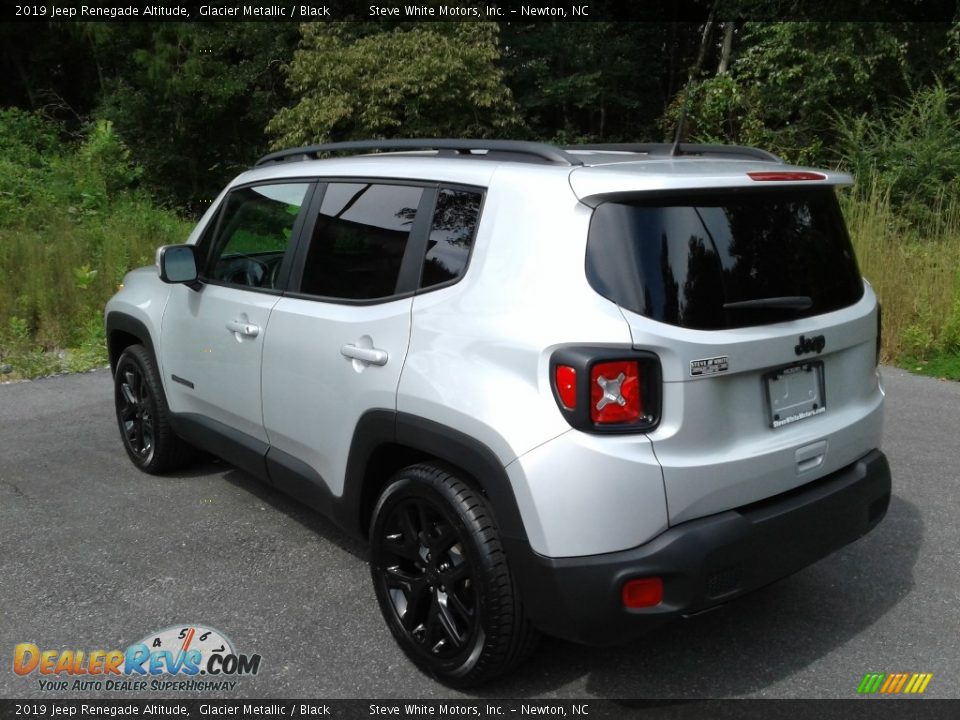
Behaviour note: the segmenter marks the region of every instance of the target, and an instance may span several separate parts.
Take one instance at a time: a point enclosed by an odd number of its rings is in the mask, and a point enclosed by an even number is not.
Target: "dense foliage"
[[[296,52],[288,71],[288,85],[297,102],[291,107],[280,109],[268,126],[268,132],[276,137],[275,148],[338,140],[396,136],[433,137],[461,136],[484,137],[515,134],[519,129],[519,119],[499,68],[498,27],[492,23],[438,23],[361,33],[351,26],[317,23],[304,26],[300,49]]]
[[[834,116],[855,117],[865,114],[876,115],[920,85],[934,81],[938,56],[949,40],[949,26],[864,23],[748,23],[738,30],[735,42],[739,47],[725,72],[705,73],[694,86],[690,115],[691,129],[695,135],[720,141],[762,145],[796,161],[815,162],[834,160]]]
[[[846,167],[858,176],[858,188],[844,199],[865,268],[885,300],[886,355],[923,359],[960,349],[960,241],[956,211],[960,199],[960,23],[738,23],[718,14],[706,23],[304,23],[38,23],[26,34],[19,25],[0,25],[0,273],[0,368],[25,348],[54,350],[83,345],[101,304],[127,268],[146,258],[161,241],[183,239],[187,225],[173,213],[194,218],[229,178],[273,147],[368,137],[433,135],[540,139],[560,143],[671,140],[682,109],[686,109],[685,140],[756,144],[797,162]],[[900,283],[885,267],[906,267],[921,275]]]
[[[156,209],[153,199],[134,189],[142,169],[130,161],[130,152],[119,140],[110,122],[102,119],[86,127],[80,143],[64,146],[58,141],[63,129],[35,114],[9,108],[0,112],[0,204],[0,375],[29,376],[65,370],[77,370],[104,363],[106,356],[103,339],[102,306],[130,268],[150,263],[156,245],[183,241],[190,228],[173,213]]]

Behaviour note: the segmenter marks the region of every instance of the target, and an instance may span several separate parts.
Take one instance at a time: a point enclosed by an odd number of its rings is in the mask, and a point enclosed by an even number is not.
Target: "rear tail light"
[[[575,368],[565,365],[559,365],[555,367],[554,379],[556,392],[563,407],[568,410],[575,410],[577,405],[576,400],[576,378],[577,376]]]
[[[631,579],[623,585],[622,594],[622,601],[625,608],[632,609],[638,609],[656,606],[662,602],[663,596],[663,586],[662,579],[657,577]]]
[[[592,420],[599,424],[634,422],[641,416],[643,404],[640,389],[640,370],[638,361],[617,361],[613,362],[598,362],[591,367],[590,379],[591,397],[590,407]]]
[[[551,359],[551,378],[554,395],[561,412],[573,427],[589,432],[644,432],[652,430],[659,422],[661,389],[660,363],[656,355],[651,352],[605,348],[573,346],[557,350]]]

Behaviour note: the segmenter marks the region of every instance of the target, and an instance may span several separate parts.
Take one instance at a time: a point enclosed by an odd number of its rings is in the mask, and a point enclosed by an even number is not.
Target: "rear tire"
[[[115,405],[119,428],[126,452],[135,466],[147,473],[158,474],[182,468],[195,458],[195,450],[175,434],[170,422],[170,415],[159,374],[151,354],[141,345],[130,345],[121,355],[118,361],[114,380],[115,388]]]
[[[377,599],[388,626],[403,651],[420,668],[443,683],[455,687],[476,686],[512,669],[531,653],[539,634],[526,619],[491,512],[482,496],[455,475],[429,463],[404,468],[392,478],[374,508],[370,536],[370,567]]]

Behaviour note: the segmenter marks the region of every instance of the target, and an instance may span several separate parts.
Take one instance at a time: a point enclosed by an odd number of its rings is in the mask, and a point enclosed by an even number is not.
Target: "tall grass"
[[[870,282],[883,304],[883,355],[885,360],[914,363],[938,354],[960,352],[960,199],[955,195],[940,194],[924,220],[909,222],[892,206],[889,190],[876,182],[843,198],[844,210],[862,273]]]
[[[191,226],[172,212],[157,208],[149,198],[135,190],[138,171],[106,122],[92,127],[82,143],[64,146],[58,141],[56,128],[30,114],[0,109],[0,143],[5,149],[0,158],[0,380],[84,369],[106,363],[101,309],[129,269],[149,263],[158,245],[184,241]],[[944,374],[960,379],[960,193],[955,182],[944,182],[942,190],[919,211],[904,212],[919,199],[895,190],[890,175],[897,163],[886,163],[887,172],[863,172],[867,180],[841,198],[862,273],[868,278],[883,303],[883,359],[905,363],[911,367],[948,358]]]
[[[106,362],[101,309],[129,269],[150,262],[157,245],[185,240],[190,227],[173,213],[155,208],[149,199],[132,189],[137,173],[107,123],[92,128],[84,143],[65,149],[42,135],[53,132],[37,118],[13,111],[0,111],[0,137],[14,149],[2,160],[0,192],[0,380],[84,369]]]
[[[960,380],[960,111],[960,97],[940,83],[917,89],[911,96],[872,116],[834,118],[844,165],[857,176],[861,188],[846,199],[846,214],[864,274],[871,280],[884,305],[884,357],[916,370]]]

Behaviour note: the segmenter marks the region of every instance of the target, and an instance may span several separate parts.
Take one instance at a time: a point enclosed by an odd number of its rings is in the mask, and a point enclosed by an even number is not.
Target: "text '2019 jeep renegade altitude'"
[[[159,248],[156,267],[132,271],[105,311],[118,421],[126,451],[136,466],[151,474],[175,469],[195,447],[214,453],[326,514],[346,531],[369,540],[372,581],[386,623],[405,653],[425,671],[451,685],[470,686],[508,670],[528,653],[538,631],[593,645],[629,640],[669,619],[713,607],[794,572],[865,534],[885,516],[891,488],[888,464],[880,450],[883,394],[878,375],[879,305],[860,275],[833,189],[851,180],[839,173],[787,166],[764,151],[730,146],[652,145],[560,147],[508,141],[403,140],[344,143],[275,152],[233,181],[205,214],[185,245]]]

